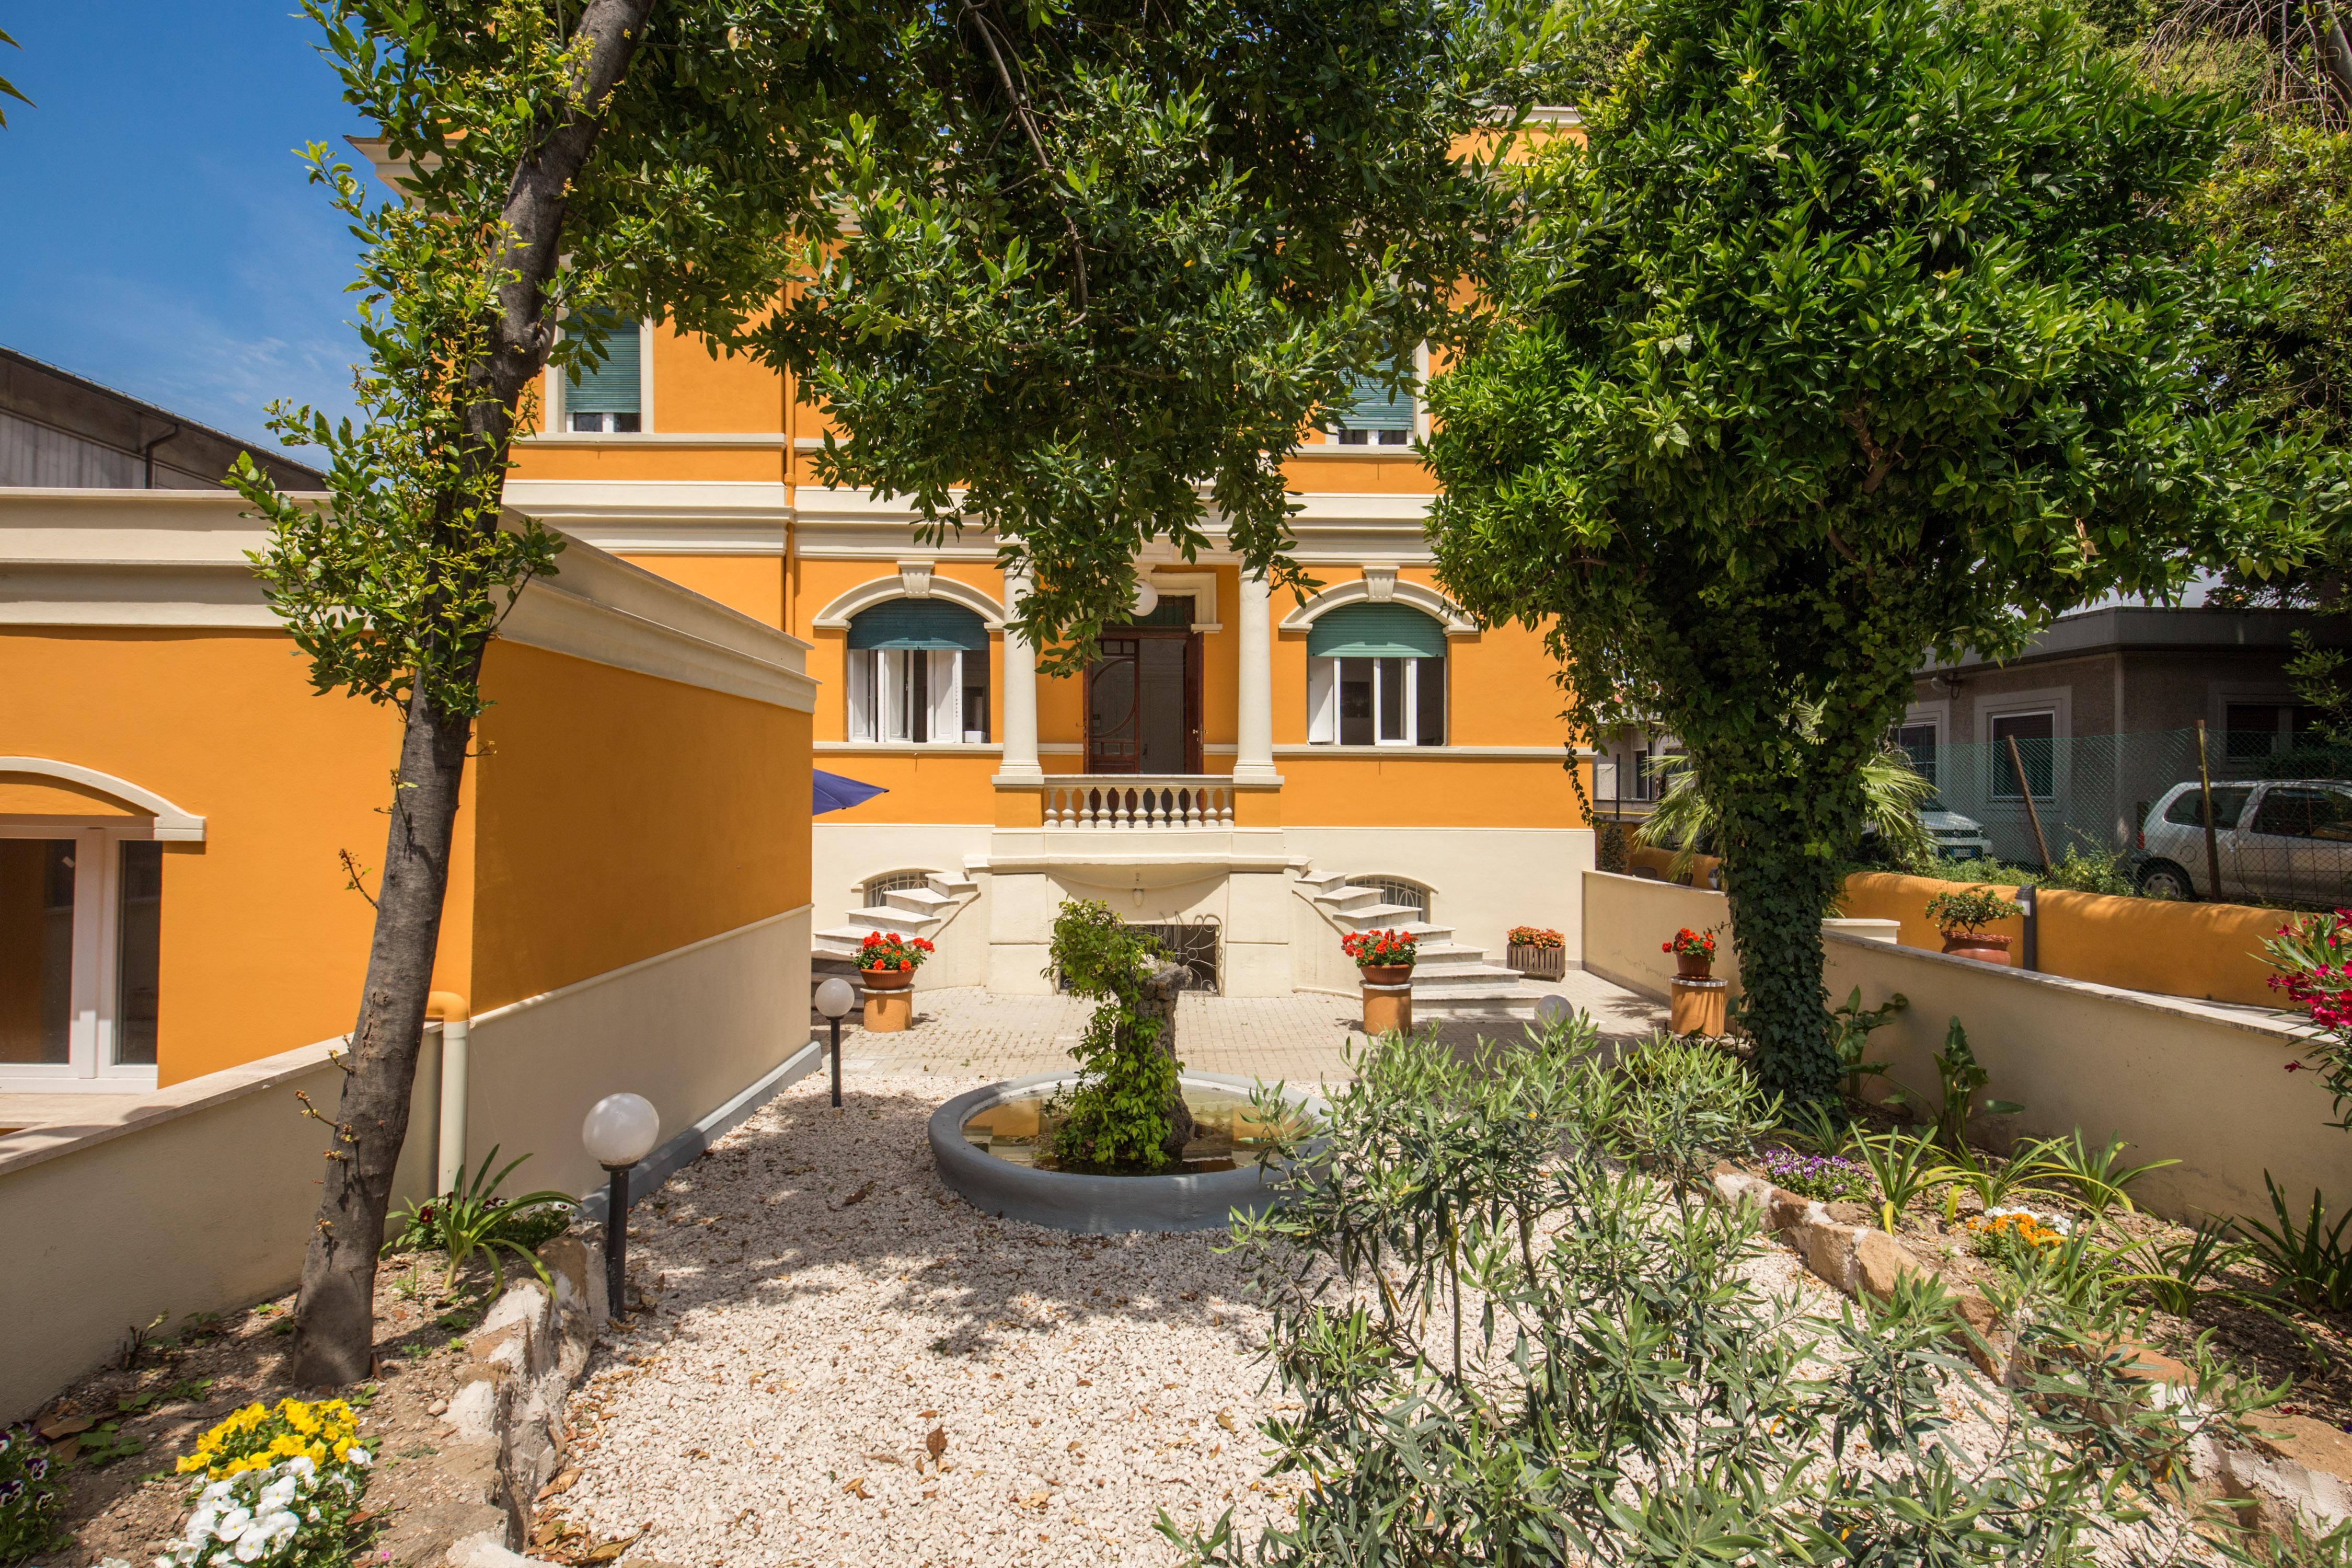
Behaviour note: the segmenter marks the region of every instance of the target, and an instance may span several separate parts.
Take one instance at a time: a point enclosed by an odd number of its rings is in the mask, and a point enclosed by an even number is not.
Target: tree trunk
[[[404,1138],[447,881],[449,855],[472,719],[437,711],[420,678],[408,707],[366,981],[327,1163],[319,1217],[306,1253],[296,1320],[293,1377],[301,1385],[340,1384],[369,1376],[373,1362],[373,1291],[393,1176]],[[477,476],[504,473],[520,395],[544,370],[554,333],[545,291],[560,266],[568,195],[602,129],[605,109],[641,42],[651,0],[588,0],[572,37],[578,50],[573,96],[544,121],[544,135],[512,173],[490,269],[502,278],[489,327],[489,351],[468,367],[465,458]],[[442,689],[473,692],[480,673],[482,647],[447,650]],[[470,489],[462,486],[444,500],[453,531],[498,527],[497,508],[476,516]],[[504,584],[445,583],[447,593],[490,592]]]
[[[1754,1066],[1764,1089],[1795,1101],[1833,1100],[1840,1079],[1829,1037],[1821,921],[1838,892],[1834,867],[1820,856],[1807,855],[1801,823],[1792,814],[1771,814],[1768,804],[1753,815],[1777,827],[1727,844],[1721,871],[1740,970],[1744,1026],[1755,1044]]]
[[[291,1379],[299,1385],[341,1384],[366,1378],[373,1369],[373,1289],[395,1168],[404,1143],[443,911],[459,794],[471,728],[470,720],[441,721],[420,695],[409,706],[378,894],[369,963],[327,1160],[320,1216],[307,1247],[297,1309]]]
[[[1157,1019],[1161,1026],[1153,1048],[1174,1060],[1177,1056],[1176,1023],[1178,1002],[1189,973],[1182,964],[1169,963],[1160,966],[1146,982],[1137,1012],[1144,1017]],[[1167,1110],[1170,1130],[1161,1145],[1161,1152],[1172,1160],[1181,1158],[1186,1146],[1199,1134],[1191,1109],[1182,1097],[1181,1082]]]

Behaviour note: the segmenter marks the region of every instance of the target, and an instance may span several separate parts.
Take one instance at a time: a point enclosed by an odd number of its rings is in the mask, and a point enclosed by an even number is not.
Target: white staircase
[[[931,938],[956,911],[977,897],[978,886],[967,876],[959,872],[929,872],[926,888],[890,890],[883,896],[883,903],[851,911],[848,923],[815,931],[813,934],[813,957],[820,962],[830,959],[848,961],[852,966],[865,939],[876,931],[910,938]]]
[[[1454,942],[1453,928],[1427,923],[1412,908],[1385,902],[1377,889],[1352,885],[1344,874],[1322,872],[1310,868],[1297,874],[1306,896],[1344,935],[1368,930],[1395,929],[1416,937],[1417,959],[1411,982],[1416,1011],[1433,1016],[1500,1015],[1530,1017],[1534,1004],[1548,993],[1522,979],[1516,971],[1488,963],[1486,950]]]

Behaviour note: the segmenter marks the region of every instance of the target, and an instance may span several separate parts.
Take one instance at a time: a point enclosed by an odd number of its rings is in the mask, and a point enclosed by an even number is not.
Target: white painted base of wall
[[[315,1214],[322,1139],[293,1097],[298,1089],[331,1110],[342,1077],[328,1056],[339,1040],[312,1045],[132,1099],[92,1126],[37,1128],[0,1141],[0,1421],[31,1411],[65,1384],[119,1352],[125,1323],[241,1308],[294,1285]],[[687,1128],[807,1047],[811,921],[804,907],[478,1017],[472,1030],[468,1131],[474,1162],[498,1143],[504,1159],[531,1153],[514,1183],[583,1194],[602,1188],[605,1175],[580,1146],[580,1124],[596,1098],[624,1089],[646,1095],[661,1112],[665,1136]],[[419,1065],[394,1204],[427,1195],[437,1142],[438,1054],[427,1049]]]

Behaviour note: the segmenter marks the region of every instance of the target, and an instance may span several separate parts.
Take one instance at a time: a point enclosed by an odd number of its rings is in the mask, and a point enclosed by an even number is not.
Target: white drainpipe
[[[427,1016],[441,1022],[440,1098],[436,1194],[451,1193],[463,1184],[466,1169],[470,1007],[467,998],[456,993],[436,991],[429,996]]]

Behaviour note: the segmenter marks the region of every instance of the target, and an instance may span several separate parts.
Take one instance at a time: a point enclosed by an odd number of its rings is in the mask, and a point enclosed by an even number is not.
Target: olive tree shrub
[[[1958,1352],[1954,1301],[1930,1280],[1822,1315],[1748,1278],[1764,1247],[1753,1206],[1723,1204],[1705,1178],[1719,1155],[1745,1149],[1776,1114],[1740,1064],[1706,1047],[1659,1041],[1605,1066],[1582,1020],[1525,1049],[1492,1050],[1466,1064],[1430,1037],[1373,1044],[1309,1141],[1291,1146],[1287,1205],[1235,1226],[1235,1249],[1273,1317],[1266,1356],[1293,1412],[1265,1422],[1276,1473],[1303,1479],[1297,1511],[1244,1542],[1229,1514],[1189,1547],[1205,1563],[2089,1563],[2093,1552],[2155,1563],[2205,1551],[2165,1500],[2185,1479],[2185,1453],[2198,1422],[2228,1424],[2233,1405],[2186,1419],[2159,1409],[2103,1347],[2129,1327],[2087,1268],[2066,1279],[2028,1278],[2006,1304],[2022,1331],[2014,1387],[1986,1382]]]
[[[1824,1008],[1821,928],[1864,815],[1863,778],[1927,651],[2009,653],[2046,619],[2111,591],[2169,596],[2199,561],[2269,571],[2300,558],[2312,534],[2293,437],[2263,433],[2211,372],[2222,360],[2215,326],[2249,286],[2175,215],[2227,142],[2232,113],[2218,100],[2152,89],[2066,8],[1969,0],[1632,0],[1638,44],[1583,114],[1590,144],[1561,143],[1516,174],[1496,330],[1433,388],[1434,546],[1444,584],[1474,615],[1544,629],[1561,665],[1572,718],[1593,728],[1637,718],[1680,736],[1714,811],[1760,1073],[1770,1089],[1823,1100],[1839,1078]]]

